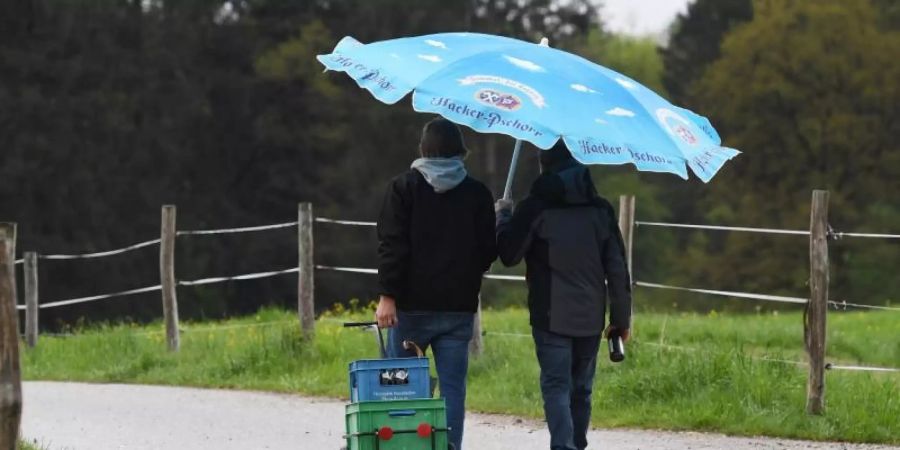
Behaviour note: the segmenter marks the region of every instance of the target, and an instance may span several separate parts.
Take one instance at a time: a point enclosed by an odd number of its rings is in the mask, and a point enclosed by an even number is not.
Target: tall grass
[[[594,425],[609,427],[647,427],[681,430],[707,430],[736,434],[900,444],[900,375],[853,372],[828,372],[826,385],[827,413],[819,418],[805,415],[805,368],[773,360],[803,361],[802,322],[799,314],[729,316],[706,314],[641,314],[635,318],[635,335],[625,363],[614,365],[601,353],[594,393]],[[314,341],[302,342],[294,315],[288,312],[265,310],[254,316],[213,324],[186,325],[179,354],[166,353],[161,326],[106,326],[82,330],[73,338],[42,337],[38,347],[23,354],[25,379],[148,383],[267,390],[347,398],[347,362],[378,355],[373,333],[340,327],[340,321],[368,318],[368,313],[345,313],[320,319]],[[527,312],[520,309],[484,312],[486,353],[470,365],[468,406],[471,410],[542,417],[537,365],[527,323]],[[828,361],[900,366],[899,313],[836,313],[829,316]]]
[[[35,441],[28,440],[24,440],[20,439],[18,443],[18,450],[49,450],[49,448],[39,444]]]

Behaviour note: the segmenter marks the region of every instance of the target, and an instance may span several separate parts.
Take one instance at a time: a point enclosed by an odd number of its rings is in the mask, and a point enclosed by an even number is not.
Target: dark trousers
[[[545,415],[551,436],[551,450],[584,450],[587,446],[587,432],[590,424],[592,387],[594,378],[598,351],[601,339],[600,335],[588,337],[570,337],[532,328],[538,361],[540,366],[540,383],[544,404]]]
[[[457,449],[461,450],[464,431],[466,380],[468,365],[468,346],[473,334],[474,313],[434,312],[407,312],[399,311],[397,327],[389,329],[389,355],[393,357],[408,357],[415,356],[414,352],[404,350],[401,343],[405,340],[411,340],[421,347],[423,351],[430,347],[434,357],[441,395],[446,400],[446,412],[448,425],[451,429],[448,434],[449,440]]]

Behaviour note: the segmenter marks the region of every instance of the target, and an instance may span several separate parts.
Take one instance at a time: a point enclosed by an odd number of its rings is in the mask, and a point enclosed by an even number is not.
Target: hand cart
[[[375,327],[381,358],[351,362],[349,366],[350,402],[345,409],[346,445],[342,450],[433,450],[452,449],[447,439],[446,410],[444,399],[431,399],[432,394],[428,361],[415,343],[408,341],[403,343],[405,349],[415,349],[418,356],[413,358],[388,358],[383,332],[375,322],[344,323],[344,327]]]

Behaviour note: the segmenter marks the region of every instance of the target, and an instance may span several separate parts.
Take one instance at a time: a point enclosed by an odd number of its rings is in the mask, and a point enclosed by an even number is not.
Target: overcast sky
[[[665,31],[678,13],[686,11],[687,6],[693,0],[603,0],[603,18],[610,31],[637,35],[658,34]]]

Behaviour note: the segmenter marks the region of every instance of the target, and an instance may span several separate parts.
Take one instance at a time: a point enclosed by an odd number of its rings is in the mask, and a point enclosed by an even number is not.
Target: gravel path
[[[299,449],[310,450],[336,450],[342,446],[343,404],[334,400],[268,393],[134,385],[110,385],[44,382],[25,382],[24,386],[25,404],[22,433],[27,440],[36,440],[51,450],[162,449],[197,450]],[[618,450],[657,449],[693,450],[806,449],[851,450],[900,449],[896,447],[821,443],[760,438],[739,438],[700,433],[681,433],[635,430],[594,430],[589,437],[595,448],[614,448]],[[550,437],[541,423],[502,416],[471,414],[467,417],[466,450],[547,450]]]

